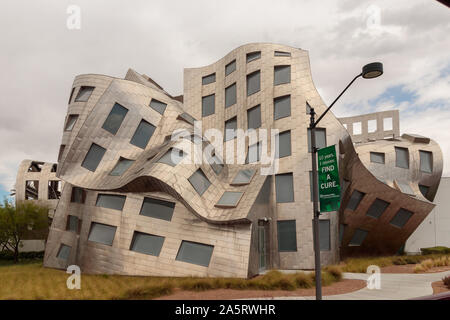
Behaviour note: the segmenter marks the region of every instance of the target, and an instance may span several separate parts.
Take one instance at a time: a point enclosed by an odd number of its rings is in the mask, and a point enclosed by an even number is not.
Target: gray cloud
[[[13,0],[1,2],[0,27],[2,31],[2,49],[0,53],[0,65],[3,75],[0,79],[2,117],[0,119],[0,146],[4,152],[0,156],[0,183],[8,190],[12,185],[18,163],[26,157],[49,161],[56,161],[70,88],[75,75],[85,73],[97,73],[123,77],[129,67],[149,75],[174,95],[182,93],[183,68],[207,65],[217,60],[234,48],[248,42],[270,42],[281,43],[309,50],[314,81],[325,102],[330,102],[365,63],[377,60],[384,62],[386,72],[383,78],[370,81],[360,81],[346,93],[333,112],[339,116],[373,111],[390,105],[369,105],[368,101],[383,93],[390,86],[402,85],[416,92],[422,108],[417,115],[421,117],[424,108],[438,101],[442,105],[449,105],[448,82],[438,77],[440,71],[450,64],[449,52],[450,10],[435,1],[420,0],[408,1],[318,1],[170,1],[90,1]],[[417,121],[413,114],[405,113],[407,124],[402,126],[410,131],[432,135],[446,151],[450,150],[450,139],[437,128],[448,128],[450,122],[449,115],[440,108],[434,114],[441,126],[434,126],[432,121]],[[66,8],[70,3],[81,7],[81,30],[70,31],[66,27]],[[373,34],[367,29],[368,7],[375,4],[380,10],[380,31]],[[450,166],[446,164],[446,172],[450,174]],[[426,82],[426,87],[419,86],[422,81]],[[402,104],[402,108],[408,109],[408,105]],[[400,107],[393,102],[392,108]]]

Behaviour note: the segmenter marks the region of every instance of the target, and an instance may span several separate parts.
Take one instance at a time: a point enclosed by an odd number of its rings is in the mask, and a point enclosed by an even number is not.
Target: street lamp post
[[[309,127],[311,144],[312,166],[312,177],[313,199],[313,235],[315,258],[315,269],[316,291],[316,300],[322,300],[321,270],[320,255],[319,220],[320,214],[318,196],[318,182],[316,160],[316,156],[317,152],[315,130],[318,124],[335,103],[352,84],[357,78],[362,77],[366,79],[370,79],[375,78],[383,74],[383,65],[379,62],[375,62],[366,65],[362,68],[362,72],[353,79],[324,112],[316,121],[314,108],[310,107],[310,123]]]

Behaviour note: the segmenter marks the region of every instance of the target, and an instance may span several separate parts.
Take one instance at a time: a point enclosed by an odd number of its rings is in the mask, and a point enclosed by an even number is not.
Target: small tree
[[[38,203],[29,201],[19,201],[16,206],[10,203],[5,199],[2,206],[0,204],[0,248],[3,250],[7,250],[13,253],[15,262],[18,262],[19,252],[19,247],[24,236],[32,230],[42,230],[48,227],[48,208]]]

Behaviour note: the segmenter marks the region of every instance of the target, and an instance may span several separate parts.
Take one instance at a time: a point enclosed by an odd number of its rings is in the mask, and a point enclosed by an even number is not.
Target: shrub
[[[310,275],[305,273],[296,273],[294,276],[294,281],[297,287],[300,288],[310,288],[314,286],[313,279],[314,278]]]
[[[207,279],[187,279],[183,281],[182,281],[179,287],[185,290],[198,291],[203,291],[213,289],[213,280]]]
[[[424,267],[420,264],[417,264],[414,268],[414,272],[416,273],[420,273],[425,271]]]
[[[38,260],[39,259],[43,259],[44,255],[44,251],[40,251],[38,252],[20,252],[18,258],[20,259],[18,260],[31,259],[29,260],[34,259]],[[14,253],[10,251],[0,251],[0,260],[14,260]]]
[[[450,289],[450,276],[447,276],[442,279],[442,280],[445,286]]]
[[[162,296],[171,294],[173,291],[173,286],[168,282],[159,285],[147,286],[139,287],[127,290],[122,296],[117,297],[113,297],[113,299],[123,299],[127,300],[148,299],[156,298]]]
[[[404,265],[408,264],[408,263],[405,257],[401,256],[403,257],[397,257],[393,259],[392,263],[395,265]]]
[[[323,270],[329,273],[335,280],[336,281],[340,281],[342,278],[342,271],[341,267],[333,265],[332,266],[328,266]]]
[[[443,246],[435,246],[437,247],[423,248],[420,249],[423,255],[436,254],[450,254],[450,248]]]

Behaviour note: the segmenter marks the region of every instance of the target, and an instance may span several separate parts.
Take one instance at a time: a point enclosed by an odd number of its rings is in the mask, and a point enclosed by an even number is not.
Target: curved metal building
[[[319,115],[327,108],[313,84],[307,51],[282,45],[258,43],[241,46],[210,66],[184,69],[184,96],[172,97],[151,79],[130,69],[123,79],[91,74],[76,76],[71,91],[55,176],[64,182],[55,211],[46,246],[44,265],[60,269],[76,263],[84,273],[111,273],[133,275],[250,277],[265,269],[314,269],[312,223],[311,180],[311,155],[308,144],[309,107],[313,107]],[[430,139],[410,134],[399,137],[398,111],[338,119],[331,112],[325,116],[316,134],[318,146],[337,145],[342,189],[341,211],[322,214],[320,222],[321,257],[324,264],[336,263],[341,256],[396,253],[432,209],[442,170],[442,156],[439,146]],[[25,190],[29,161],[19,168],[17,187]],[[17,200],[24,198],[18,191]],[[384,124],[390,118],[390,128]]]

